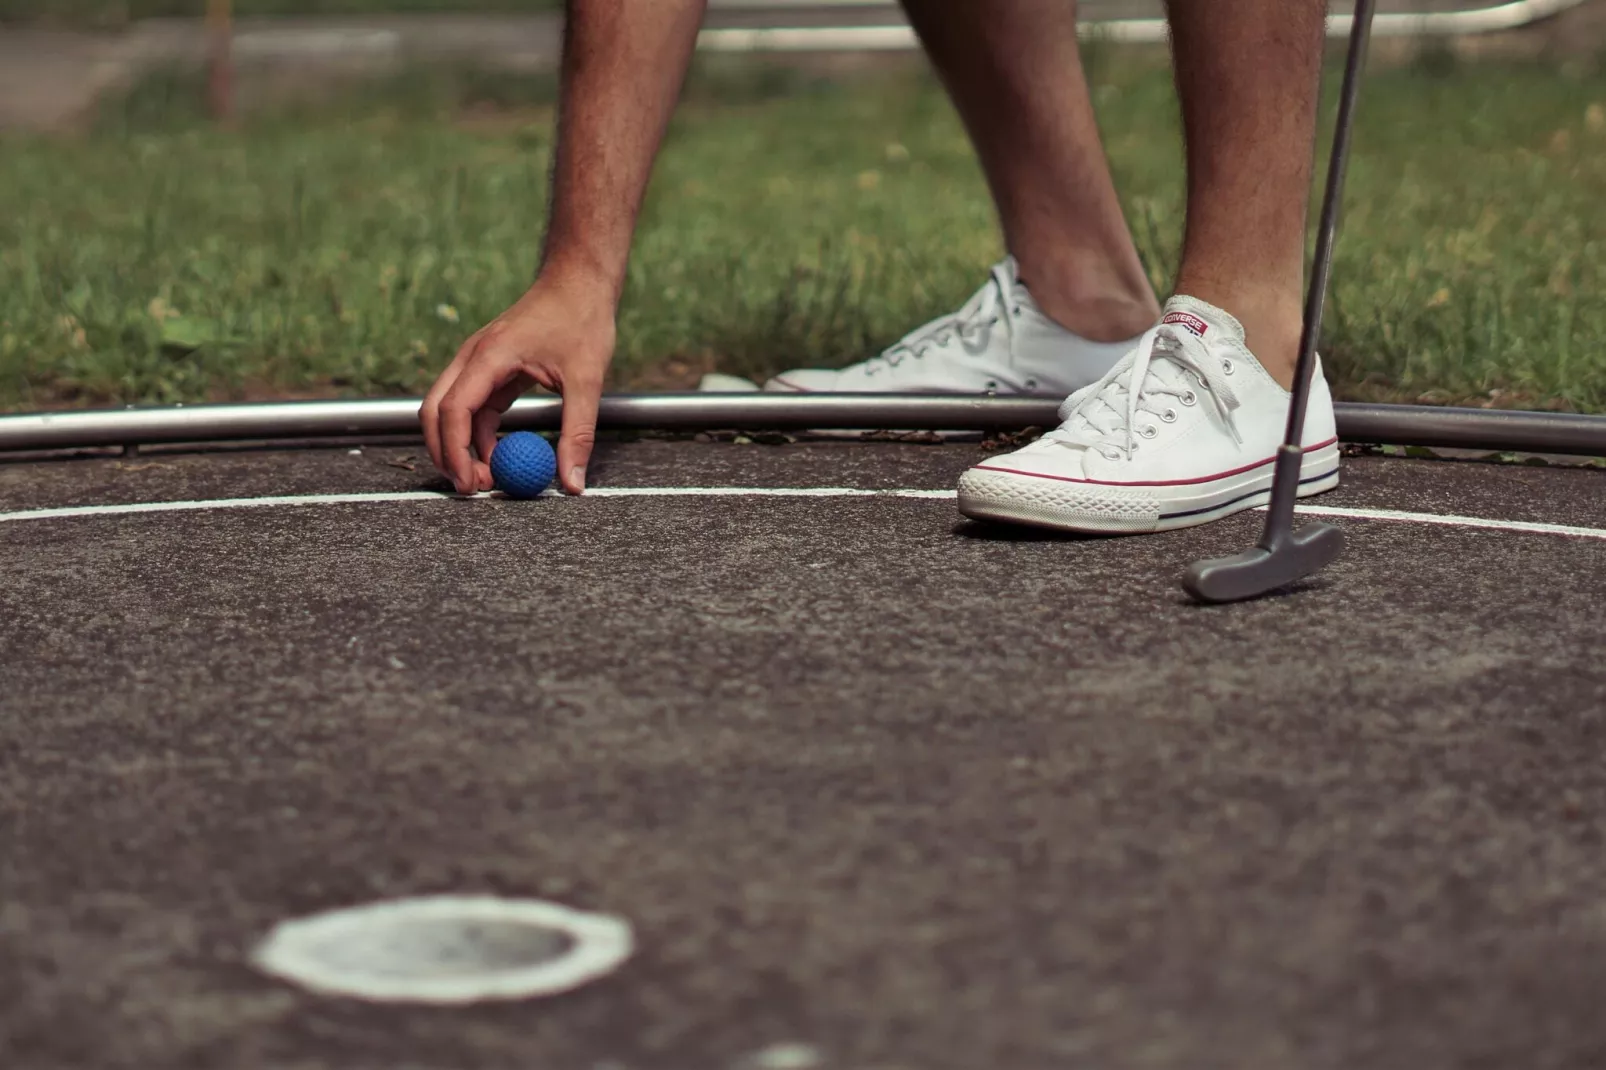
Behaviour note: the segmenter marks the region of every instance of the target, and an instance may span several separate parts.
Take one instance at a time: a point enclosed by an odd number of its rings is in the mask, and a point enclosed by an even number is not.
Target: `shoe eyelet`
[[[1182,404],[1189,406],[1195,405],[1197,401],[1197,395],[1191,390],[1181,396],[1181,400]]]
[[[1024,384],[1027,390],[1035,391],[1038,386],[1038,381],[1034,378],[1028,378]]]
[[[1022,314],[1022,308],[1017,305],[1012,307],[1012,314],[1018,316]]]
[[[1167,423],[1174,423],[1178,418],[1178,414],[1176,410],[1172,408],[1167,408],[1161,415],[1161,419]]]
[[[1234,364],[1232,360],[1224,358],[1222,362],[1223,371],[1227,375],[1232,375],[1234,371]]]
[[[999,388],[999,383],[993,380],[988,380],[985,385],[986,391],[990,394],[996,393]]]
[[[1154,439],[1158,434],[1158,429],[1151,425],[1144,425],[1138,429],[1138,433],[1145,439]]]

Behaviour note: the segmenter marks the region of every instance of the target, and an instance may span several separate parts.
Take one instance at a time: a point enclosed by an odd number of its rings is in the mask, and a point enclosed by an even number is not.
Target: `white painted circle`
[[[611,916],[581,912],[549,902],[482,897],[442,896],[381,902],[279,923],[251,957],[260,970],[316,991],[370,1000],[448,1004],[540,997],[567,991],[612,972],[633,952],[633,938],[629,924]]]

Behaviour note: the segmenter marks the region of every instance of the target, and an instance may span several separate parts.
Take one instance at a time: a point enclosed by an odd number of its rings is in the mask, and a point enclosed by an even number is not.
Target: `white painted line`
[[[396,502],[447,502],[467,500],[447,493],[417,491],[308,495],[94,505],[20,511],[0,513],[0,522],[265,507]],[[721,487],[598,487],[587,490],[587,498],[684,497],[863,498],[890,498],[952,501],[956,491],[912,488],[874,489],[839,487]],[[1606,529],[1545,523],[1379,509],[1335,507],[1300,504],[1296,511],[1302,515],[1413,523],[1606,540]],[[566,495],[550,490],[543,497],[562,498]]]
[[[147,513],[177,512],[296,505],[342,504],[364,502],[450,500],[450,496],[431,492],[397,492],[393,493],[360,493],[159,502],[82,506],[0,513],[0,522]]]
[[[77,506],[0,513],[0,522],[137,514],[247,508],[412,501],[445,502],[467,500],[452,494],[424,491],[306,495]],[[893,489],[883,490],[829,487],[795,488],[713,487],[600,487],[587,490],[586,497],[779,497],[783,498],[884,497],[953,500],[957,493],[951,490]],[[566,497],[558,491],[548,491],[543,497]],[[486,493],[475,498],[492,498]]]
[[[954,500],[958,493],[953,490],[840,488],[836,487],[782,488],[716,487],[703,488],[681,487],[597,488],[586,490],[587,497],[800,497],[887,497],[944,500]]]
[[[1535,522],[1513,521],[1454,515],[1447,515],[1390,510],[1300,505],[1296,507],[1296,513],[1317,517],[1332,517],[1394,521],[1538,534],[1558,535],[1585,538],[1606,539],[1606,529],[1601,529]]]

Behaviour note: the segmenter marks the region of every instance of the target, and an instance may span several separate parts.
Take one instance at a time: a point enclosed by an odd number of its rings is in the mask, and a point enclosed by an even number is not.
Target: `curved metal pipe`
[[[1606,416],[1523,411],[1378,404],[1339,403],[1335,405],[1340,439],[1350,443],[1472,449],[1511,452],[1565,454],[1606,458]]]
[[[902,24],[871,26],[823,27],[720,28],[705,30],[699,35],[698,48],[715,52],[908,51],[921,47],[912,27]],[[1512,0],[1494,6],[1453,11],[1385,13],[1373,16],[1373,37],[1439,37],[1486,33],[1519,28],[1580,6],[1585,0]],[[1162,17],[1082,22],[1080,36],[1119,43],[1162,43],[1168,39],[1168,24]],[[1327,36],[1335,38],[1348,37],[1354,20],[1350,14],[1334,14],[1327,19]],[[765,7],[787,7],[791,4],[770,4]]]
[[[729,11],[815,10],[825,8],[897,8],[899,0],[710,0],[709,7],[716,10]]]
[[[710,429],[801,431],[812,429],[1014,431],[1057,424],[1055,398],[992,398],[967,396],[728,394],[689,393],[605,396],[600,407],[602,429],[691,431]],[[0,451],[51,450],[133,445],[416,435],[418,401],[395,399],[208,405],[112,410],[55,412],[0,416]],[[1371,404],[1338,404],[1339,435],[1348,442],[1606,456],[1606,416]],[[518,401],[503,420],[507,429],[553,430],[560,424],[561,401],[544,395]]]

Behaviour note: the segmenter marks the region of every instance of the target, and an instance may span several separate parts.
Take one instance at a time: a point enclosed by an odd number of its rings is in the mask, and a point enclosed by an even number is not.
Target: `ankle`
[[[1244,328],[1246,346],[1265,369],[1285,390],[1292,387],[1302,331],[1303,312],[1298,294],[1268,293],[1261,291],[1205,285],[1184,286],[1179,283],[1177,293],[1191,296],[1220,308],[1236,318]]]
[[[1159,320],[1160,305],[1147,278],[1140,270],[1122,271],[1115,265],[1069,263],[1020,257],[1020,276],[1040,310],[1056,323],[1087,341],[1106,343],[1124,342],[1145,332]]]
[[[1159,304],[1152,298],[1104,297],[1058,302],[1046,302],[1033,296],[1043,313],[1062,327],[1087,341],[1106,344],[1127,341],[1136,337],[1155,325],[1160,315]]]
[[[1069,288],[1065,286],[1043,285],[1023,272],[1023,280],[1039,309],[1060,326],[1086,340],[1101,343],[1114,343],[1132,339],[1152,327],[1160,318],[1160,305],[1148,287],[1137,291],[1110,287],[1094,291],[1087,287]]]

